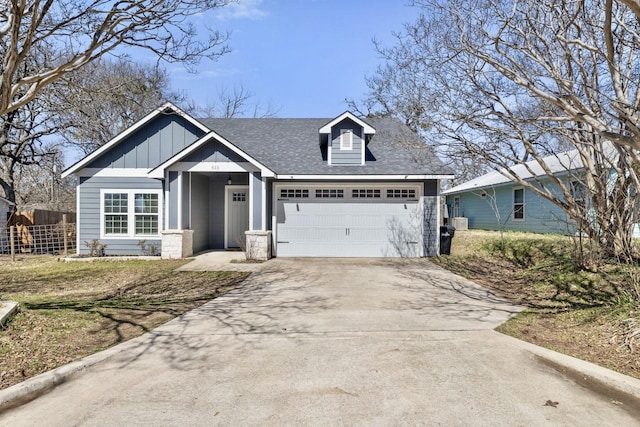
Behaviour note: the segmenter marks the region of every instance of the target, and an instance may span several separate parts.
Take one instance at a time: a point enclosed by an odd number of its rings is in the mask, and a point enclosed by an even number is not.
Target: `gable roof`
[[[216,140],[238,154],[270,176],[286,179],[304,175],[343,176],[387,176],[420,178],[424,177],[453,178],[453,172],[424,143],[399,120],[386,117],[370,118],[368,124],[347,111],[336,118],[267,118],[195,119],[172,104],[166,103],[92,153],[62,172],[64,177],[77,172],[122,142],[136,131],[163,114],[177,114],[204,132],[202,136],[161,164],[151,168],[150,177],[163,177],[162,170],[198,149],[209,141]],[[365,165],[328,165],[326,144],[318,144],[319,131],[327,129],[345,119],[350,119],[363,126],[366,134],[375,135],[365,147]]]
[[[515,183],[515,180],[503,174],[508,172],[503,167],[502,172],[497,170],[486,174],[468,181],[444,191],[440,194],[446,195],[464,192]],[[544,157],[543,160],[553,174],[557,174],[566,173],[583,168],[581,160],[577,150],[571,150],[557,154]],[[518,176],[525,180],[532,179],[546,174],[538,162],[535,160],[522,164],[515,165],[510,169]],[[529,170],[533,171],[533,175]]]
[[[199,121],[252,157],[256,159],[280,176],[285,175],[435,175],[453,177],[453,171],[441,161],[432,150],[428,147],[399,120],[391,118],[371,118],[368,126],[378,129],[376,135],[366,147],[365,165],[328,165],[323,147],[318,145],[318,130],[338,119],[314,118],[241,118],[223,119],[207,118]]]
[[[181,116],[204,132],[208,132],[210,130],[204,126],[192,117],[171,103],[167,102],[154,110],[147,115],[102,146],[66,169],[62,174],[62,179],[78,171],[111,149],[139,129],[160,115],[165,114],[176,114]]]
[[[346,110],[344,113],[332,120],[331,120],[319,129],[319,133],[330,133],[332,127],[346,119],[350,119],[362,127],[363,127],[365,134],[375,134],[375,128],[371,126],[367,123],[350,112]]]
[[[266,167],[260,162],[243,152],[234,145],[213,131],[209,131],[209,132],[161,164],[157,166],[148,172],[149,176],[155,178],[162,178],[164,175],[164,170],[175,163],[186,157],[213,139],[225,146],[248,161],[256,167],[261,170],[261,173],[266,176],[273,176],[273,172]]]

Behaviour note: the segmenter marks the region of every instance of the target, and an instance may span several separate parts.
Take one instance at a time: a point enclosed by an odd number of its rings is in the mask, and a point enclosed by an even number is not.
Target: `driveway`
[[[245,282],[245,286],[112,351],[111,356],[75,375],[50,392],[33,401],[0,416],[0,424],[18,426],[203,425],[469,425],[480,426],[519,425],[638,425],[623,404],[589,391],[545,364],[521,342],[494,332],[493,328],[517,312],[518,308],[493,296],[490,292],[437,267],[426,260],[316,259],[275,259],[265,264]]]

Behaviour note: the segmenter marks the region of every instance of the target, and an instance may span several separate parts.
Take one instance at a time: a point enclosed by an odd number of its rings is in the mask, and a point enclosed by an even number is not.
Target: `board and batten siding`
[[[235,153],[227,147],[218,142],[211,141],[201,147],[180,161],[185,162],[189,162],[198,163],[202,162],[225,163],[233,162],[238,163],[245,163],[247,160]]]
[[[571,231],[571,227],[564,212],[559,207],[528,189],[524,188],[525,209],[524,220],[513,220],[513,189],[523,187],[516,185],[507,185],[498,187],[477,190],[456,194],[447,195],[447,205],[452,206],[454,202],[454,197],[460,197],[460,216],[468,218],[469,229],[500,230],[500,224],[504,224],[504,230],[540,233],[558,233],[565,234]],[[500,213],[500,221],[492,208],[492,200],[493,196]],[[482,193],[487,193],[486,197],[482,198]]]
[[[351,120],[345,118],[345,120],[336,125],[332,128],[331,139],[331,148],[332,146],[331,161],[332,165],[362,165],[362,152],[365,148],[365,146],[363,138],[362,127]],[[348,129],[353,131],[353,142],[351,150],[340,150],[340,135],[342,129]]]
[[[88,165],[89,168],[154,168],[195,141],[205,133],[179,115],[170,114],[159,116],[149,123],[142,127]]]
[[[142,255],[138,243],[142,238],[120,239],[100,239],[100,232],[101,221],[100,214],[100,190],[162,190],[162,182],[154,179],[142,178],[96,177],[80,177],[78,196],[79,211],[77,215],[78,233],[78,254],[88,254],[89,250],[85,242],[90,243],[95,239],[107,245],[105,251],[106,255]],[[157,244],[160,249],[161,239],[146,238],[147,244]],[[163,209],[164,203],[160,202]]]
[[[209,177],[199,174],[191,174],[191,211],[190,215],[191,227],[193,231],[193,248],[194,252],[200,252],[209,248],[209,236],[210,232],[209,221],[209,199],[210,195],[209,188]]]
[[[224,249],[225,223],[225,185],[226,183],[220,180],[210,180],[209,185],[209,247],[212,249]]]

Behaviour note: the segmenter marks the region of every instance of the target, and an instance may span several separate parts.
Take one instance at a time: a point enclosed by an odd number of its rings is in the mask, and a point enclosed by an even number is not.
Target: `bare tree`
[[[422,124],[417,126],[433,146],[444,146],[449,158],[460,158],[492,167],[542,197],[558,205],[568,216],[585,225],[585,231],[607,254],[629,259],[633,257],[631,234],[639,182],[640,115],[640,63],[636,60],[640,49],[640,16],[637,1],[618,2],[611,0],[568,2],[557,0],[525,1],[469,0],[458,2],[435,0],[415,0],[414,4],[422,9],[422,15],[399,35],[395,46],[381,50],[390,70],[415,69],[409,75],[423,91],[417,101],[428,100]],[[567,178],[558,176],[553,166],[567,149],[573,152],[571,170],[583,170],[582,178],[590,200],[588,208],[574,199]],[[523,165],[527,174],[514,173],[514,165]],[[381,91],[385,102],[390,92]],[[385,86],[369,85],[374,89]]]
[[[16,204],[16,175],[21,166],[36,165],[48,156],[55,152],[55,148],[48,146],[43,142],[45,138],[58,130],[55,126],[51,126],[44,111],[43,103],[37,99],[18,109],[0,116],[0,186],[4,193],[4,197]]]
[[[157,107],[167,101],[178,104],[185,103],[186,95],[171,90],[169,77],[165,71],[157,66],[136,63],[127,58],[121,58],[115,61],[111,61],[101,58],[62,78],[45,93],[52,98],[51,121],[55,123],[60,130],[59,135],[65,140],[65,144],[80,148],[86,154],[103,145],[115,136]]]
[[[254,93],[241,85],[232,89],[224,88],[219,90],[215,101],[204,106],[189,105],[186,109],[193,113],[202,117],[219,118],[250,117],[255,118],[271,118],[277,116],[279,108],[276,108],[269,102],[265,104],[256,99]]]
[[[226,42],[229,35],[211,29],[205,37],[198,35],[195,27],[189,18],[226,5],[231,0],[139,0],[135,1],[85,0],[1,0],[0,5],[0,115],[4,115],[22,107],[32,100],[46,87],[66,75],[107,54],[117,54],[117,47],[139,47],[152,51],[160,60],[179,62],[192,67],[205,57],[214,59],[227,52]],[[23,67],[33,56],[46,56],[49,60],[45,63],[41,62],[38,67]]]

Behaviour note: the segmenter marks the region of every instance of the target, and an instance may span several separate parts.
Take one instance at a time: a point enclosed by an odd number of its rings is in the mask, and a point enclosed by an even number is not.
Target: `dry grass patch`
[[[524,306],[526,310],[502,325],[496,330],[527,341],[640,378],[640,307],[636,288],[640,272],[637,266],[628,266],[601,259],[596,269],[586,270],[577,266],[575,260],[576,252],[574,242],[568,237],[522,233],[506,233],[505,250],[501,250],[499,233],[483,231],[457,231],[452,244],[452,255],[435,259],[439,265],[491,289],[498,295]]]
[[[195,307],[238,287],[248,274],[240,272],[179,272],[174,270],[188,261],[151,261],[133,260],[60,263],[53,257],[23,257],[13,263],[6,257],[0,257],[0,299],[18,300],[22,310],[0,334],[0,388],[5,388],[30,377],[65,364],[140,335]]]

